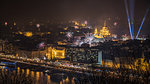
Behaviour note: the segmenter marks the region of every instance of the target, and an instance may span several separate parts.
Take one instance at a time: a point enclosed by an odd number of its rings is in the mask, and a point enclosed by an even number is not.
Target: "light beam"
[[[130,19],[128,9],[127,0],[124,0],[126,10],[128,21],[130,33],[131,39],[133,39],[131,27]]]
[[[149,11],[149,7],[146,11],[145,15],[140,26],[140,27],[136,36],[136,40],[138,37],[140,32],[145,20],[147,15]]]
[[[130,0],[130,16],[131,24],[132,34],[133,40],[134,38],[134,0]]]

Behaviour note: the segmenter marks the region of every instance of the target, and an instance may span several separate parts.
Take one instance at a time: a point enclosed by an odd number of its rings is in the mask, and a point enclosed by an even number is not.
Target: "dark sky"
[[[0,15],[6,17],[4,16],[15,17],[51,17],[49,18],[58,16],[61,17],[82,17],[95,17],[100,16],[98,17],[109,16],[120,16],[125,13],[124,2],[124,0],[46,0],[48,1],[44,0],[42,1],[40,0],[6,0],[2,2],[1,0],[0,5],[0,11],[1,11]],[[134,0],[136,1],[135,6],[135,10],[137,13],[142,12],[145,10],[148,5],[148,0]]]
[[[127,18],[125,10],[124,1],[125,0],[6,0],[2,1],[2,0],[0,2],[0,18],[9,18],[22,19],[30,17],[33,18],[44,18],[54,20],[52,19],[56,20],[56,19],[61,21],[71,19],[83,20],[87,20],[92,24],[98,24],[102,25],[104,21],[104,20],[108,20],[110,17],[111,19],[110,24],[114,22],[115,21],[119,23],[121,25],[117,28],[123,29],[123,31],[129,31],[125,27],[129,26],[127,24]],[[140,24],[145,12],[148,7],[149,3],[150,5],[150,0],[135,0],[135,25],[138,27]],[[150,11],[146,19],[145,24],[143,27],[145,27],[145,30],[142,31],[146,31],[144,32],[149,33],[150,23]],[[109,20],[108,22],[109,25]],[[119,21],[118,19],[119,17]]]

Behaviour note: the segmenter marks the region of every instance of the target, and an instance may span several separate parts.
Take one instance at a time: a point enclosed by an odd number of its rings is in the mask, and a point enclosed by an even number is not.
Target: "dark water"
[[[31,77],[33,80],[33,84],[75,84],[75,79],[74,81],[75,77],[69,77],[67,74],[63,73],[55,73],[49,74],[42,72],[44,71],[40,71],[34,70],[34,71],[30,69],[24,69],[19,67],[13,68],[12,68],[5,66],[0,66],[0,71],[1,69],[2,73],[7,71],[11,72],[15,74],[24,74]]]

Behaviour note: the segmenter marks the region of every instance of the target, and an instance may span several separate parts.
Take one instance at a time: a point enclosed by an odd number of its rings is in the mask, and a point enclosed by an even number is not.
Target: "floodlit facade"
[[[65,57],[65,48],[60,47],[62,48],[58,47],[54,48],[56,47],[48,47],[48,52],[46,54],[47,58],[50,59],[64,59]]]
[[[105,20],[104,25],[100,31],[98,33],[98,31],[96,27],[94,33],[96,38],[101,38],[110,36],[111,34],[108,28],[107,26],[106,28],[106,22]]]

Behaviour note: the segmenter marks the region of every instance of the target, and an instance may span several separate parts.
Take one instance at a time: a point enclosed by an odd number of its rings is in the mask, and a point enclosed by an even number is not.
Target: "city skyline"
[[[116,33],[120,34],[120,30],[122,30],[122,32],[129,34],[127,17],[124,4],[124,0],[121,1],[121,0],[112,1],[108,0],[104,1],[100,0],[90,1],[91,0],[81,1],[72,1],[74,0],[66,1],[62,1],[64,0],[58,1],[54,0],[46,1],[37,1],[31,0],[33,1],[28,1],[22,0],[24,1],[14,1],[4,2],[6,1],[1,2],[0,6],[0,10],[2,11],[0,14],[0,20],[2,24],[2,21],[15,21],[19,24],[21,23],[25,23],[25,21],[30,21],[30,19],[36,19],[42,21],[42,20],[45,21],[46,20],[52,22],[61,22],[73,20],[82,21],[88,20],[88,24],[96,26],[98,25],[102,26],[104,21],[106,20],[108,25],[113,32],[115,30]],[[141,22],[148,7],[149,3],[149,1],[147,0],[136,0],[135,3],[135,19],[134,17],[135,23],[135,32],[136,34],[140,26]],[[146,35],[150,33],[149,31],[147,31],[150,25],[149,20],[150,22],[150,13],[148,13],[142,29],[141,32],[144,36],[146,33]],[[117,23],[117,25],[113,25],[116,23]]]
[[[0,1],[0,80],[0,84],[149,84],[150,82],[150,28],[150,0],[48,0],[41,1],[43,0],[6,0],[4,1]]]

